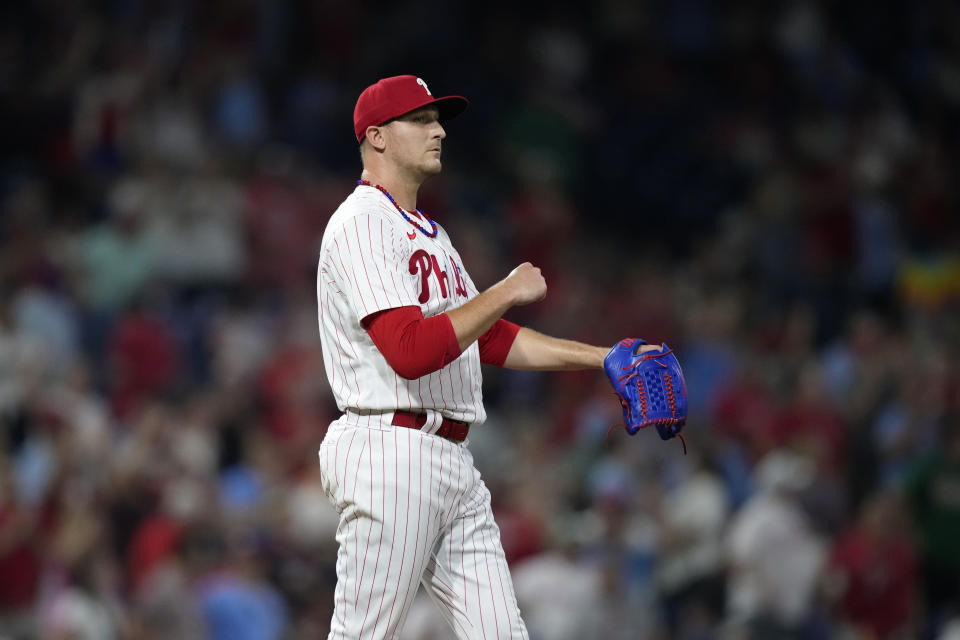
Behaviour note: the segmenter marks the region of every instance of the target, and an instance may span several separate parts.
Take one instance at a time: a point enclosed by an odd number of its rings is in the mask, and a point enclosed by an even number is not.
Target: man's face
[[[387,138],[387,152],[397,165],[424,177],[439,173],[441,169],[441,141],[447,136],[439,121],[439,110],[435,107],[425,107],[399,117],[384,126]]]

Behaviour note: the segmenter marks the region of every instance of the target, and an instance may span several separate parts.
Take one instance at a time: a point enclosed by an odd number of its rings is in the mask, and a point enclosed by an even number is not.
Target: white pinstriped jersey
[[[481,397],[481,366],[477,342],[444,368],[418,379],[408,381],[395,373],[361,325],[361,320],[376,311],[417,304],[427,318],[460,306],[478,294],[446,232],[441,227],[436,238],[428,238],[405,220],[386,196],[372,186],[359,185],[330,218],[323,236],[318,267],[318,299],[320,332],[326,373],[340,411],[364,415],[367,421],[390,420],[395,409],[434,414],[473,424],[484,422],[486,416]]]

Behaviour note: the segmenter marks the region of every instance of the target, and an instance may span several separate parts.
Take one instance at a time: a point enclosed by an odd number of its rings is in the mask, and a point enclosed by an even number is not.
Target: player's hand
[[[547,290],[546,282],[539,268],[528,262],[524,262],[513,270],[504,280],[503,284],[508,287],[511,292],[514,305],[524,305],[541,300],[546,296]]]

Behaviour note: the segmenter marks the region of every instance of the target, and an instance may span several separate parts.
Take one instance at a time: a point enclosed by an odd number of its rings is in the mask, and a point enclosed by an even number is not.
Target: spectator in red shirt
[[[846,446],[846,427],[842,414],[823,400],[829,394],[821,370],[815,365],[807,365],[801,370],[796,390],[791,399],[781,411],[777,426],[777,434],[778,444],[792,444],[810,453],[821,468],[834,473],[842,468]]]
[[[110,338],[109,348],[111,367],[111,400],[115,414],[123,419],[132,416],[145,400],[153,394],[169,389],[178,379],[180,357],[173,337],[170,331],[160,319],[152,315],[141,305],[136,305],[131,311],[119,320]]]
[[[915,546],[908,533],[902,505],[896,496],[883,492],[869,498],[862,508],[857,523],[837,540],[832,550],[827,571],[826,590],[835,607],[835,613],[839,621],[867,637],[880,639],[916,636],[913,627],[917,588],[917,560]]]
[[[19,503],[15,491],[12,461],[0,450],[0,630],[14,634],[22,633],[29,636],[34,630],[33,610],[41,573],[41,550],[37,535],[40,523],[40,519],[34,509]]]

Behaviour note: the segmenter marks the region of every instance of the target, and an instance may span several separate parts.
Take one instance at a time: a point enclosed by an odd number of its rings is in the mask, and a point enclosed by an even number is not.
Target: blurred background
[[[507,318],[551,334],[607,345],[627,335],[668,342],[680,354],[691,396],[686,445],[622,432],[618,402],[598,372],[547,374],[484,370],[488,423],[471,431],[471,448],[488,484],[530,635],[535,639],[954,639],[960,637],[960,130],[960,4],[954,1],[595,1],[587,3],[287,1],[41,0],[4,5],[0,28],[0,639],[293,639],[326,637],[333,602],[336,517],[320,489],[315,450],[337,412],[322,370],[315,295],[316,255],[326,220],[360,175],[351,111],[362,88],[385,76],[410,72],[425,78],[435,95],[465,94],[471,108],[447,126],[443,175],[424,186],[419,205],[450,231],[476,284],[484,289],[525,259],[543,268],[551,290],[545,302],[511,311]],[[452,637],[426,600],[415,603],[403,637],[424,640]]]

